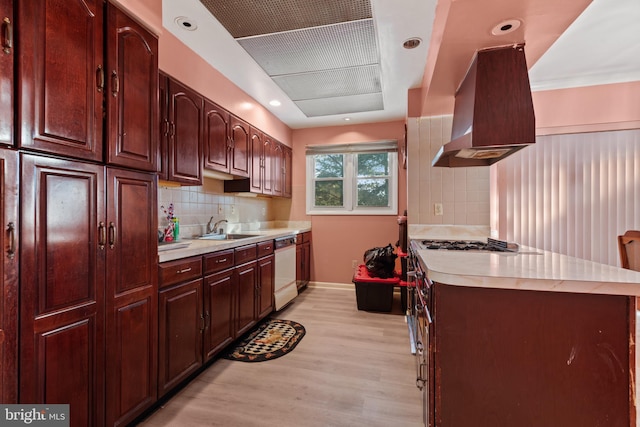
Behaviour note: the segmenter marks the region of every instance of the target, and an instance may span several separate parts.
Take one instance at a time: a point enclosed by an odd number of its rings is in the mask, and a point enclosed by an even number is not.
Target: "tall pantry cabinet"
[[[156,212],[158,121],[157,38],[112,4],[99,0],[22,0],[16,3],[20,38],[17,76],[18,112],[17,146],[21,149],[21,261],[19,402],[28,403],[71,403],[71,426],[127,425],[157,399],[157,217]]]
[[[0,147],[0,225],[2,229],[0,236],[0,246],[2,250],[0,264],[0,403],[16,403],[18,390],[17,380],[18,346],[17,336],[18,314],[18,267],[19,263],[18,248],[19,227],[18,218],[18,174],[17,153],[13,150]],[[13,27],[14,23],[13,2],[9,0],[0,0],[0,146],[13,146],[13,116],[14,98],[13,94],[14,74],[14,56]]]

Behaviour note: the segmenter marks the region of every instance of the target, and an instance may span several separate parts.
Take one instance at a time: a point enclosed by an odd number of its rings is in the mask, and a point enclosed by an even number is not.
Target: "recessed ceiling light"
[[[350,117],[345,117],[344,120],[346,121],[350,121],[351,120]]]
[[[183,17],[176,17],[175,21],[181,28],[186,30],[189,31],[193,31],[197,29],[198,27],[196,22],[186,17],[181,16]]]
[[[410,38],[405,41],[404,40],[403,47],[406,49],[413,49],[419,46],[420,45],[422,40],[420,38],[414,37],[416,38]]]
[[[281,105],[281,102],[279,100],[275,100],[275,99],[269,102],[270,105],[276,107]]]
[[[522,22],[518,19],[509,19],[499,23],[492,28],[491,33],[496,36],[510,33],[516,30],[520,27]]]

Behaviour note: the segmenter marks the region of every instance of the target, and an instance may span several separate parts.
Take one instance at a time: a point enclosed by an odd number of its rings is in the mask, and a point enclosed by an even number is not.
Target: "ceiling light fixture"
[[[281,104],[282,103],[278,100],[274,100],[276,99],[269,101],[269,105],[276,107],[280,106]]]
[[[346,121],[350,121],[351,120],[350,117],[345,117],[344,120]]]
[[[512,32],[516,30],[521,26],[522,22],[518,19],[509,19],[499,23],[492,28],[491,33],[492,34],[497,36],[507,34]]]
[[[404,41],[403,46],[406,49],[413,49],[419,46],[420,45],[422,40],[420,38],[414,37],[415,38],[410,38]]]
[[[175,22],[183,29],[189,31],[195,31],[198,27],[196,22],[186,17],[183,16],[175,18]]]

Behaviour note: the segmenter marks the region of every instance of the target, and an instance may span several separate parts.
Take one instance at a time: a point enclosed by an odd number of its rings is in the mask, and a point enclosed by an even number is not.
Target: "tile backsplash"
[[[172,202],[174,207],[174,216],[180,219],[180,238],[189,238],[206,233],[206,224],[212,216],[214,222],[225,219],[229,222],[223,228],[234,228],[238,226],[249,227],[265,222],[273,220],[272,215],[271,199],[249,195],[241,195],[223,192],[223,181],[205,178],[202,186],[185,186],[177,187],[165,185],[160,181],[158,191],[158,225],[160,229],[164,229],[168,223],[167,219],[162,207],[168,207]]]

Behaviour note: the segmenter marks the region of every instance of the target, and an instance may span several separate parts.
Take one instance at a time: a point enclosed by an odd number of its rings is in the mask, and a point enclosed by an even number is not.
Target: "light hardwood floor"
[[[278,359],[257,363],[246,363],[221,359],[216,362],[140,425],[147,427],[168,426],[223,426],[227,427],[276,426],[282,427],[369,426],[422,426],[420,394],[415,386],[415,361],[410,353],[407,326],[399,310],[398,294],[394,300],[394,314],[358,312],[353,286],[309,286],[291,305],[271,317],[296,321],[305,327],[306,335],[292,352]]]

